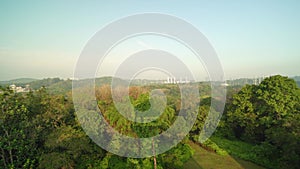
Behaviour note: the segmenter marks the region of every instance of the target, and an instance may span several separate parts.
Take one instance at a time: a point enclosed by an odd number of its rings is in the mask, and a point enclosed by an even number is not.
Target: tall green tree
[[[0,96],[0,106],[1,110],[0,115],[0,163],[3,168],[31,168],[35,165],[36,159],[36,154],[38,154],[37,147],[38,147],[37,143],[35,139],[38,135],[37,131],[33,122],[33,118],[30,116],[31,114],[28,109],[24,103],[25,99],[23,95],[17,94],[9,90],[5,90]]]
[[[262,145],[268,153],[261,151],[257,153],[262,158],[267,158],[271,161],[278,164],[279,168],[298,168],[295,166],[299,166],[300,157],[299,144],[300,146],[299,137],[299,114],[300,98],[299,89],[294,80],[278,75],[264,79],[259,85],[247,85],[241,89],[242,90],[235,95],[234,94],[232,103],[227,107],[226,120],[227,124],[233,129],[236,137],[249,142],[253,142]]]

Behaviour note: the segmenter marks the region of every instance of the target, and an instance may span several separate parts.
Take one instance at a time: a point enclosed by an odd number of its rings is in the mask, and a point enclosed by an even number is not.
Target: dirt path
[[[192,158],[185,164],[184,169],[265,169],[253,163],[239,159],[229,156],[222,156],[212,152],[210,152],[202,148],[198,145],[191,142],[190,141],[190,145],[195,151],[195,152]]]

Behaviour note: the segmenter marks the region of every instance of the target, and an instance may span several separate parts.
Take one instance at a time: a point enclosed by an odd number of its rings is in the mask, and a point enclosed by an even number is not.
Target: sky
[[[135,14],[150,12],[164,13],[181,18],[195,26],[198,30],[204,34],[216,51],[227,79],[245,77],[253,77],[280,74],[288,76],[300,75],[300,70],[299,66],[300,60],[300,1],[294,0],[283,1],[279,0],[261,0],[243,1],[237,0],[187,1],[167,0],[161,1],[157,0],[151,1],[107,1],[47,0],[43,1],[33,0],[24,1],[18,0],[1,0],[0,8],[0,80],[7,80],[24,77],[37,78],[57,77],[64,78],[71,78],[78,58],[85,45],[94,34],[106,25],[118,19]],[[155,46],[168,49],[168,45],[163,45],[161,38],[140,37],[130,41],[131,46],[139,46],[139,50]],[[98,74],[109,74],[110,63],[120,59],[111,59],[104,63],[103,72]]]

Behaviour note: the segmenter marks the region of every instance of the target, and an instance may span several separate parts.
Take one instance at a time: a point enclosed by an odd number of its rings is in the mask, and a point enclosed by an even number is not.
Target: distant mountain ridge
[[[72,90],[72,80],[68,79],[69,80],[64,80],[57,77],[55,78],[36,79],[32,78],[21,78],[5,81],[0,81],[0,86],[4,86],[2,87],[8,86],[12,84],[19,86],[25,87],[25,85],[29,84],[31,88],[35,90],[40,88],[44,86],[44,87],[48,88],[51,93],[61,93]],[[242,86],[246,84],[252,84],[259,83],[260,80],[257,79],[257,81],[254,79],[246,78],[243,78],[239,79],[227,80],[227,83],[231,85],[240,85]],[[97,86],[105,84],[111,84],[112,80],[114,79],[121,83],[127,81],[120,78],[114,78],[109,76],[107,77],[103,77],[95,78],[96,87]],[[145,80],[138,79],[131,81],[131,84],[136,85],[155,83],[155,81],[153,80]],[[299,88],[300,86],[300,76],[292,76],[294,77],[290,77],[290,78],[295,80],[298,85]]]
[[[299,88],[300,88],[300,76],[293,76],[295,77],[290,77],[295,80]]]
[[[300,76],[295,76],[290,78],[294,79],[296,81],[300,81]]]
[[[15,85],[19,84],[17,85],[23,84],[21,85],[28,83],[39,80],[40,79],[28,78],[17,78],[19,79],[14,79],[6,81],[0,81],[0,85],[6,85],[17,84]]]

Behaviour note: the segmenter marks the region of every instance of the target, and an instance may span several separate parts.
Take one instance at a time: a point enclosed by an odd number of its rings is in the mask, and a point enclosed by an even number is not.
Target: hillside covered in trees
[[[232,86],[227,87],[227,99],[222,119],[214,135],[204,143],[200,143],[198,139],[203,126],[209,112],[217,111],[218,107],[211,105],[210,88],[209,83],[198,83],[200,97],[191,99],[197,99],[200,103],[196,121],[189,133],[182,141],[170,150],[157,156],[145,158],[126,158],[115,155],[102,149],[87,136],[81,127],[75,112],[72,100],[71,80],[49,79],[42,81],[35,81],[29,82],[34,89],[27,93],[15,93],[5,86],[0,89],[0,103],[1,107],[0,120],[0,168],[47,168],[51,169],[66,168],[149,168],[182,168],[189,164],[196,150],[193,145],[199,145],[208,151],[224,156],[231,156],[253,162],[267,168],[299,168],[300,164],[300,91],[295,80],[278,75],[266,78],[258,85]],[[149,137],[167,130],[177,118],[180,110],[185,109],[180,102],[180,90],[176,84],[151,84],[146,86],[136,85],[131,85],[129,89],[130,100],[136,111],[146,111],[151,107],[150,100],[150,92],[154,89],[160,88],[167,97],[167,105],[159,119],[149,123],[136,123],[126,119],[116,110],[111,94],[110,78],[96,79],[96,91],[97,104],[107,122],[121,133],[135,137]],[[113,135],[108,134],[110,142],[116,150],[127,145],[114,139]],[[126,89],[119,88],[119,93],[126,92]]]

